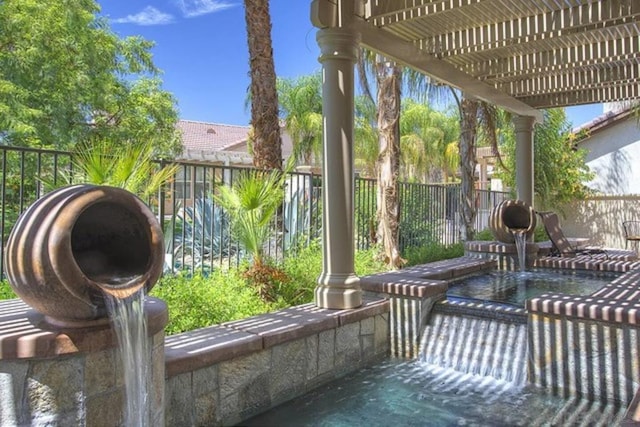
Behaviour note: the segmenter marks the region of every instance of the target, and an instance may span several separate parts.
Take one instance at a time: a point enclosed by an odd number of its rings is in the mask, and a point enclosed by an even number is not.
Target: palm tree
[[[322,147],[322,111],[321,78],[320,73],[312,74],[294,79],[277,79],[278,96],[280,107],[280,114],[284,121],[286,129],[292,139],[294,150],[294,155],[297,161],[302,160],[306,165],[310,165],[313,159],[320,159]]]
[[[253,170],[245,171],[231,186],[225,185],[218,189],[218,194],[214,196],[215,201],[226,211],[229,216],[232,234],[238,241],[242,247],[251,257],[251,267],[245,274],[258,289],[261,296],[266,300],[273,300],[273,282],[284,276],[281,270],[270,265],[266,260],[264,248],[273,233],[272,222],[275,215],[282,202],[284,195],[282,190],[286,175],[275,169],[269,172]]]
[[[461,181],[461,240],[465,241],[472,240],[475,233],[475,218],[477,213],[475,183],[475,171],[477,162],[476,151],[478,131],[481,126],[484,137],[493,148],[495,153],[499,155],[496,131],[498,113],[495,107],[484,102],[458,95],[455,89],[450,89],[458,105],[460,124],[459,152]]]
[[[123,188],[145,199],[157,193],[161,186],[173,178],[179,166],[174,164],[160,168],[154,158],[154,148],[152,142],[129,142],[124,144],[120,141],[116,142],[109,139],[97,139],[92,142],[83,143],[74,150],[72,158],[73,168],[73,173],[65,177],[65,184],[82,182],[92,184]]]
[[[400,207],[398,193],[398,182],[400,163],[400,121],[402,77],[404,72],[408,77],[406,86],[410,92],[421,92],[427,96],[432,94],[435,87],[427,76],[405,69],[398,64],[379,55],[375,55],[371,52],[361,49],[357,67],[363,92],[372,105],[377,105],[377,128],[379,148],[377,167],[377,200],[378,218],[377,241],[382,242],[383,256],[388,265],[392,268],[400,268],[405,262],[400,255],[398,245]],[[367,72],[372,70],[375,74],[377,86],[377,96],[375,102],[368,83]]]
[[[378,221],[379,219],[377,234],[383,248],[385,261],[391,268],[399,268],[406,262],[400,255],[398,244],[400,205],[399,200],[398,181],[400,161],[400,107],[402,79],[402,70],[400,66],[379,57],[376,64],[378,118],[377,125],[379,140],[379,151],[377,175],[378,190],[377,195]]]
[[[458,133],[458,122],[454,117],[432,109],[426,104],[409,99],[403,105],[400,122],[401,132],[401,171],[402,179],[406,181],[433,182],[447,181],[448,176],[454,172],[458,163],[457,149]]]
[[[354,146],[356,168],[364,176],[370,178],[376,178],[377,163],[379,150],[378,145],[379,138],[375,120],[377,113],[375,104],[371,99],[366,96],[358,96],[355,100],[355,117],[354,129],[355,137]]]
[[[280,169],[282,165],[282,152],[278,112],[278,100],[276,88],[276,80],[271,37],[271,23],[268,0],[244,0],[251,79],[250,91],[251,101],[251,121],[253,128],[253,152],[254,164],[257,168],[268,169]]]

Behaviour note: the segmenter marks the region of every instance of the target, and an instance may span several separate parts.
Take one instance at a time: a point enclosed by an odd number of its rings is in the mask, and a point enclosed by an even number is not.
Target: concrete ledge
[[[318,308],[312,303],[289,308],[276,312],[256,316],[167,337],[165,343],[166,373],[168,377],[203,368],[219,362],[243,356],[281,344],[316,334],[381,314],[390,312],[389,303],[386,299],[366,299],[360,308],[348,310],[334,310]]]
[[[611,255],[608,259],[601,255],[578,255],[574,257],[545,257],[537,259],[534,264],[535,267],[548,268],[575,269],[598,271],[623,272],[627,272],[640,267],[640,263],[636,260],[629,260],[627,255],[621,254],[617,255]]]
[[[0,301],[0,360],[7,360],[29,358],[45,358],[65,354],[70,354],[82,352],[94,352],[111,348],[117,346],[117,341],[108,318],[99,319],[92,322],[83,322],[74,327],[67,324],[54,325],[46,321],[43,315],[37,312],[19,299]],[[167,306],[162,300],[148,296],[145,301],[145,313],[147,317],[148,332],[150,337],[162,331],[168,320]]]
[[[470,241],[465,243],[465,250],[475,252],[483,252],[503,254],[517,254],[517,247],[515,243],[506,243],[495,241]],[[534,254],[538,253],[539,249],[538,245],[533,243],[527,242],[525,249],[526,253],[530,254]]]
[[[165,374],[169,378],[182,373],[196,370],[206,366],[254,352],[263,349],[262,338],[254,334],[235,330],[222,326],[214,326],[165,337]]]
[[[406,276],[435,280],[447,280],[480,271],[494,269],[497,264],[495,260],[481,259],[467,256],[444,260],[412,267],[396,272]]]
[[[382,293],[391,295],[421,298],[426,298],[444,294],[448,286],[446,281],[458,277],[481,271],[495,269],[496,261],[467,257],[463,257],[419,265],[396,271],[361,277],[360,283],[363,290],[378,294]]]
[[[392,295],[407,296],[419,298],[423,298],[439,294],[444,294],[447,289],[447,283],[444,281],[409,277],[396,273],[388,273],[386,274],[374,275],[361,277],[360,282],[361,288],[365,291],[376,293],[383,293]]]
[[[640,302],[636,302],[611,298],[600,298],[592,296],[577,296],[558,294],[545,294],[538,297],[528,300],[526,305],[527,311],[531,314],[543,314],[614,323],[629,325],[640,325]]]

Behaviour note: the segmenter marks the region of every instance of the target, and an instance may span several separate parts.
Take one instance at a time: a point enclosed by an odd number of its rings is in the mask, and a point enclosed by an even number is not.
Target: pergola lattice
[[[350,308],[362,304],[359,281],[353,270],[353,189],[350,184],[353,174],[353,144],[354,68],[358,46],[363,46],[461,90],[465,96],[483,100],[512,112],[516,137],[516,183],[518,198],[533,206],[533,123],[542,121],[542,108],[640,99],[640,0],[311,0],[311,15],[314,25],[319,28],[317,38],[321,51],[320,61],[323,66],[323,125],[324,145],[323,238],[324,264],[316,294],[316,304],[329,308]]]
[[[373,0],[362,5],[361,18],[355,21],[363,45],[487,101],[504,107],[518,114],[539,117],[533,109],[625,100],[640,97],[640,23],[640,0]]]

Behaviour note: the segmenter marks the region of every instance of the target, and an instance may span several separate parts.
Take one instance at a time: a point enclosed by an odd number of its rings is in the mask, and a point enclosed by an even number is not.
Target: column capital
[[[533,131],[533,128],[536,120],[535,117],[530,116],[526,116],[514,115],[512,118],[515,128],[515,132],[529,132]]]
[[[328,60],[348,60],[354,63],[357,59],[357,52],[359,45],[359,34],[345,28],[327,28],[318,30],[316,38],[321,51],[318,61],[322,63]]]

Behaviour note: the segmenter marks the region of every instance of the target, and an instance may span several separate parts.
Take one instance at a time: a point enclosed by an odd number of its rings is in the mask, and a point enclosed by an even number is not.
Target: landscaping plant
[[[248,170],[230,185],[225,185],[219,188],[219,192],[214,198],[217,203],[224,208],[229,216],[232,235],[250,257],[250,264],[244,274],[257,289],[261,297],[266,301],[273,301],[275,297],[273,288],[278,284],[288,279],[282,270],[266,258],[265,247],[273,233],[272,222],[278,208],[282,205],[284,181],[286,174],[278,170],[269,171]]]

